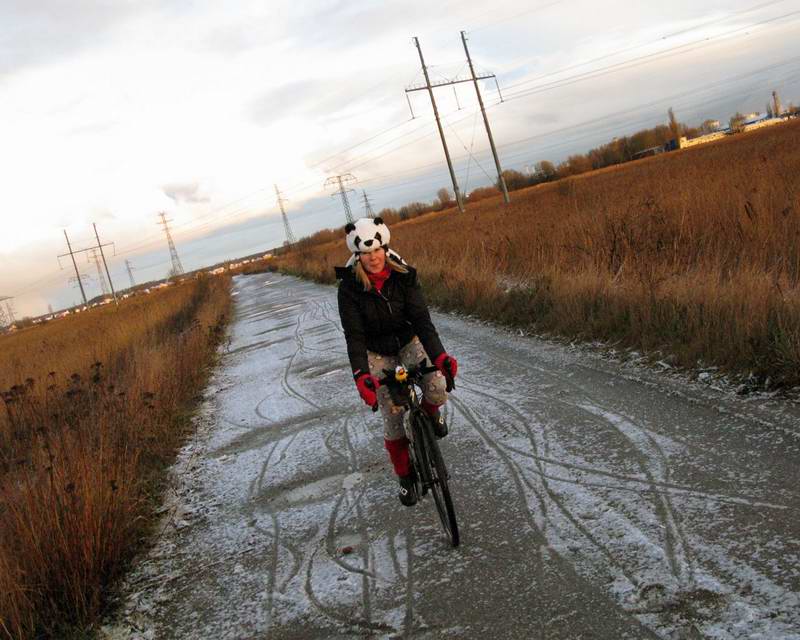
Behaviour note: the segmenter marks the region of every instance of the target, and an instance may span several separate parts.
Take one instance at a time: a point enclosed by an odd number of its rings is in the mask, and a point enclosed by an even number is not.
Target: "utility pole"
[[[169,220],[166,219],[166,213],[160,211],[159,216],[161,220],[168,243],[172,265],[172,276],[182,275],[184,272],[174,243],[168,225]]]
[[[375,215],[368,197],[365,190],[362,190],[365,210],[366,216],[369,218],[375,218]]]
[[[418,38],[414,36],[413,41],[418,50],[421,66],[425,79],[425,83],[424,87],[410,88],[406,88],[406,93],[413,91],[424,89],[428,91],[432,105],[443,148],[451,178],[458,207],[460,212],[464,213],[464,206],[449,152],[440,119],[434,96],[433,90]],[[448,85],[453,83],[444,83]]]
[[[294,245],[296,241],[289,224],[288,217],[285,211],[284,204],[285,200],[282,195],[276,183],[274,185],[277,201],[281,212],[285,230],[286,242],[288,246]]]
[[[108,295],[109,291],[107,282],[100,264],[100,259],[95,248],[92,248],[89,254],[88,258],[90,262],[93,262],[96,268],[98,280],[100,284],[102,292],[104,296]]]
[[[84,306],[87,304],[87,300],[81,279],[81,278],[74,255],[66,230],[64,230],[64,233],[68,248],[68,253],[59,255],[58,258],[64,257],[68,254],[70,256],[73,264],[76,276],[75,276],[79,284],[83,302]]]
[[[498,181],[501,187],[505,204],[509,204],[510,201],[508,192],[501,168],[500,163],[487,116],[476,76],[470,54],[467,45],[467,39],[464,31],[461,31],[461,37],[469,67],[486,130],[497,171]]]
[[[136,286],[136,284],[132,272],[133,268],[130,263],[126,258],[125,263],[127,272],[130,280],[131,286],[132,288]]]
[[[342,175],[332,176],[328,178],[324,184],[324,188],[330,185],[338,184],[339,190],[333,193],[332,196],[340,195],[345,213],[346,221],[348,223],[354,223],[350,206],[347,197],[347,192],[353,192],[353,189],[346,189],[344,185],[347,183],[352,183],[356,182],[356,178],[352,174],[348,173]]]
[[[111,277],[108,268],[103,249],[103,245],[100,240],[96,225],[97,224],[93,223],[94,230],[97,241],[97,248],[99,249],[102,260],[108,280],[111,291],[115,303],[118,307],[118,301]]]

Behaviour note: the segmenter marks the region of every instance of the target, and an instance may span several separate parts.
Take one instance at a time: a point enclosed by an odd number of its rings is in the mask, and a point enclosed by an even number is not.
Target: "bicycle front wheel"
[[[443,457],[429,421],[420,419],[420,433],[426,454],[423,458],[428,467],[428,477],[430,481],[430,488],[443,529],[453,547],[457,547],[460,542],[458,526],[454,507],[448,483],[449,477]]]

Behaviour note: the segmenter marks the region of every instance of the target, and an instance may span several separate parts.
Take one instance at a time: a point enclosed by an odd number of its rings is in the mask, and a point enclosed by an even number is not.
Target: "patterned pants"
[[[415,336],[408,344],[401,348],[397,356],[387,356],[368,351],[368,362],[371,374],[378,378],[383,377],[383,369],[393,369],[401,363],[404,367],[416,366],[422,359],[428,359],[428,365],[432,364],[419,339]],[[379,405],[384,421],[384,437],[387,442],[404,438],[403,420],[404,407],[394,405],[387,387],[383,386],[378,390],[377,396]],[[446,381],[441,372],[437,371],[424,376],[422,387],[424,400],[433,405],[442,405],[446,400]]]

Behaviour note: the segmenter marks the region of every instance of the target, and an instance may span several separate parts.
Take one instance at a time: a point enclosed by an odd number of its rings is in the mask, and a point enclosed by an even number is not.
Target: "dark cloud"
[[[175,183],[162,186],[163,193],[177,204],[191,204],[204,203],[209,201],[209,197],[199,194],[199,185],[196,181],[189,183]]]

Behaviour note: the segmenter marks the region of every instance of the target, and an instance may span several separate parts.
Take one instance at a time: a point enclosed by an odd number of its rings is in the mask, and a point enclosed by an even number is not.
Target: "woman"
[[[413,506],[417,501],[403,424],[404,408],[393,404],[388,388],[380,386],[377,379],[383,374],[383,369],[392,369],[399,364],[409,367],[426,358],[440,370],[423,377],[422,408],[433,418],[436,435],[441,438],[447,434],[447,428],[439,409],[446,399],[446,383],[443,375],[447,370],[455,378],[458,362],[446,353],[433,324],[414,269],[388,247],[391,234],[381,218],[363,218],[345,227],[347,245],[352,254],[345,267],[336,267],[337,279],[341,280],[338,291],[338,305],[349,357],[357,389],[364,402],[371,407],[378,402],[383,416],[385,446],[400,483],[400,502],[406,506]]]

